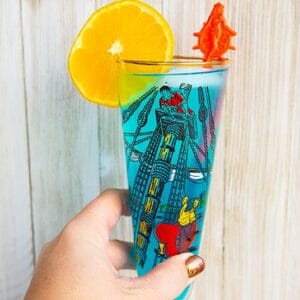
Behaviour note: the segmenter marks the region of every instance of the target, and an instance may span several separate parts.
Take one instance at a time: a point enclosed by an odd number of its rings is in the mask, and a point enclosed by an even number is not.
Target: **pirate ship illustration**
[[[192,85],[182,83],[177,89],[171,88],[167,85],[151,88],[139,99],[122,111],[127,161],[127,169],[135,173],[132,180],[130,187],[130,199],[135,239],[136,262],[143,267],[147,259],[147,251],[151,238],[156,240],[156,245],[153,256],[153,264],[155,265],[168,257],[191,249],[195,237],[199,232],[196,221],[203,217],[198,211],[202,204],[206,202],[207,191],[211,172],[215,139],[215,124],[212,105],[208,87],[200,87],[195,90],[198,100],[197,111],[190,108],[188,100],[192,90]],[[190,181],[194,184],[201,183],[204,188],[196,195],[190,195],[187,186]],[[134,126],[129,125],[131,120]]]

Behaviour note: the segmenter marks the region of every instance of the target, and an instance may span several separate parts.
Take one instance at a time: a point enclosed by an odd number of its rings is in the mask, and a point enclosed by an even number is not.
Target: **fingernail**
[[[195,255],[194,256],[190,256],[185,262],[188,275],[189,278],[192,278],[196,276],[203,271],[205,267],[205,263],[203,259],[199,256]]]

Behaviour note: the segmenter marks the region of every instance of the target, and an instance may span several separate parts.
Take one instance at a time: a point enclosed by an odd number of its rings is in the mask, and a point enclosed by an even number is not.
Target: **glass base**
[[[189,296],[191,292],[193,286],[191,285],[190,285],[176,298],[174,299],[177,300],[186,300]]]

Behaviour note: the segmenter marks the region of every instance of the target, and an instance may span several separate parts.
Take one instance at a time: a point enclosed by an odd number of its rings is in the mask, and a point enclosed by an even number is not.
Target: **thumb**
[[[188,285],[192,283],[195,277],[204,270],[205,266],[204,260],[200,256],[195,256],[189,253],[184,253],[170,258],[164,262],[160,264],[145,276],[138,278],[142,281],[141,284],[146,284],[151,291],[159,299],[173,299],[177,297]]]

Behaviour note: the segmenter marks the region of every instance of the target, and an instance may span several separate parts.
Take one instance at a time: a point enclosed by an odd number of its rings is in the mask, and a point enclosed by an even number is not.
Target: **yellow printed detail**
[[[155,195],[159,181],[158,178],[153,178],[149,189],[149,194],[151,195]]]
[[[169,153],[169,149],[167,148],[163,148],[160,153],[160,159],[164,159],[167,155]]]
[[[140,224],[140,232],[145,235],[147,234],[147,223],[145,221],[141,221]]]
[[[137,238],[137,243],[138,247],[142,248],[144,239],[143,238],[140,234]]]
[[[153,206],[153,202],[151,198],[147,198],[146,204],[144,210],[146,213],[151,213]]]
[[[165,253],[165,244],[161,243],[159,243],[159,254],[163,256]]]
[[[171,134],[169,133],[168,132],[165,136],[165,138],[164,143],[167,144],[168,144],[171,139]]]
[[[138,255],[136,253],[135,258],[136,263],[139,263],[140,261],[140,259]]]
[[[193,207],[189,210],[187,210],[188,202],[189,198],[188,197],[184,197],[182,201],[182,208],[181,208],[179,216],[178,221],[181,226],[186,226],[196,221],[196,216],[195,211],[197,207],[199,204],[199,200],[197,199],[195,199],[193,203]]]

